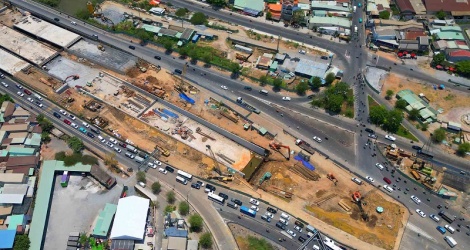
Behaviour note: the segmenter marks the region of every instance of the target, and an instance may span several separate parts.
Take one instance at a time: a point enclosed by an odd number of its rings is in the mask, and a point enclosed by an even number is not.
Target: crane
[[[289,146],[284,145],[279,142],[277,142],[273,140],[269,145],[271,149],[275,150],[279,152],[280,148],[286,148],[288,150],[287,155],[288,156],[283,156],[288,160],[290,160],[290,151],[291,151]]]

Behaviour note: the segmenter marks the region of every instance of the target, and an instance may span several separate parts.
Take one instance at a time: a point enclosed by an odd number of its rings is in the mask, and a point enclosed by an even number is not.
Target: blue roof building
[[[180,237],[187,238],[188,234],[188,231],[186,230],[182,230],[178,229],[175,227],[170,227],[164,230],[164,232],[166,237]]]
[[[13,247],[14,241],[16,234],[16,230],[0,230],[0,249],[12,249]]]

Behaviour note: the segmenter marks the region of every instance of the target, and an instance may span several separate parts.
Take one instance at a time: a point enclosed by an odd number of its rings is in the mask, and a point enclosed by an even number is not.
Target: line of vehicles
[[[43,99],[40,95],[29,90],[18,84],[16,84],[16,87],[20,90],[16,93],[19,97],[23,98],[25,95],[26,94],[28,96],[27,99],[30,103],[33,103],[40,108],[42,108],[45,106],[40,102],[44,100]],[[6,88],[10,87],[9,86],[7,83],[3,82],[0,83]]]

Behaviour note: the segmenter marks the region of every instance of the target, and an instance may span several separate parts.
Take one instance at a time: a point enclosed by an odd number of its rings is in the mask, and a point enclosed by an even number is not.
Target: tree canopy
[[[397,100],[395,104],[395,108],[399,109],[404,110],[408,104],[407,103],[404,99],[400,99],[398,100]]]
[[[447,14],[441,9],[441,10],[436,13],[436,17],[441,20],[444,20]]]
[[[279,88],[281,88],[283,84],[283,80],[279,78],[274,78],[273,83],[274,89],[279,90],[281,89]]]
[[[299,10],[294,11],[292,17],[292,23],[300,24],[305,23],[305,12],[303,10],[297,9]]]
[[[459,73],[466,76],[470,76],[470,61],[461,61],[456,63],[457,71]]]
[[[215,6],[222,7],[226,5],[226,0],[207,0],[208,3],[213,5]]]
[[[320,88],[322,85],[322,81],[320,77],[316,76],[312,78],[312,89],[316,90]]]
[[[17,234],[15,237],[13,248],[13,250],[29,250],[30,246],[30,240],[28,236],[28,235],[23,234],[21,235]]]
[[[382,19],[389,19],[390,17],[390,12],[386,10],[382,11],[379,13],[379,18]]]
[[[153,193],[156,194],[160,193],[161,189],[161,184],[157,181],[153,183],[151,187]]]
[[[269,20],[272,18],[272,14],[269,10],[266,14],[266,19]]]
[[[353,103],[355,98],[347,96],[350,89],[347,83],[343,82],[339,82],[333,86],[329,86],[322,94],[322,96],[318,99],[314,99],[311,104],[317,106],[323,107],[327,110],[331,112],[338,113],[341,111],[343,103],[346,101],[349,103]]]
[[[413,109],[409,111],[408,116],[409,119],[413,121],[416,121],[419,117],[420,113],[418,109],[413,108]]]
[[[432,141],[439,143],[446,139],[446,132],[443,128],[439,128],[435,130],[434,130],[431,136]]]
[[[372,106],[369,111],[369,115],[371,122],[377,125],[383,126],[383,129],[390,132],[394,132],[398,131],[399,128],[403,119],[402,112],[402,111],[398,109],[388,110],[383,106]]]
[[[105,156],[104,161],[105,165],[113,167],[117,167],[118,166],[118,162],[116,158],[116,154],[113,152],[109,153],[108,152]]]
[[[305,81],[301,81],[295,88],[295,89],[297,93],[297,94],[302,95],[306,93],[306,92],[309,88],[308,82],[304,80]]]
[[[325,78],[325,84],[329,85],[332,84],[336,77],[335,77],[334,73],[328,73]]]
[[[188,9],[184,8],[179,8],[175,13],[176,16],[180,17],[180,18],[185,16],[189,11]]]
[[[191,17],[190,22],[194,25],[201,25],[206,23],[207,22],[207,18],[204,13],[198,12],[197,12]]]
[[[466,154],[466,153],[470,152],[470,143],[466,142],[467,143],[463,143],[458,146],[457,154],[461,156],[465,156]]]
[[[142,171],[138,171],[136,175],[137,181],[140,182],[146,183],[146,173]]]
[[[437,64],[441,64],[445,61],[445,57],[444,53],[437,53],[439,54],[435,54],[433,57],[433,63]]]
[[[203,226],[203,220],[201,216],[197,214],[194,214],[190,216],[188,221],[190,225],[190,230],[196,232],[200,232],[202,230]]]
[[[68,139],[67,142],[70,148],[76,153],[81,152],[82,149],[83,151],[84,146],[83,142],[79,137],[73,136]]]
[[[386,99],[389,100],[391,99],[394,93],[394,91],[390,89],[386,91]]]
[[[167,201],[169,204],[173,204],[176,200],[175,193],[174,191],[170,191],[166,193],[166,197]]]
[[[185,201],[181,201],[183,202],[180,202],[178,206],[178,210],[179,214],[183,215],[184,216],[188,214],[189,212],[190,206],[189,208],[189,203]]]
[[[207,232],[206,231],[199,239],[199,243],[201,246],[201,247],[206,249],[211,248],[213,244],[212,237],[211,233]]]

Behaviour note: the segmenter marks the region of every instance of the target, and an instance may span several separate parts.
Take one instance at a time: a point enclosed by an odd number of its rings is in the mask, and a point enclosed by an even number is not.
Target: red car
[[[383,179],[387,184],[391,184],[391,180],[386,177],[383,178]]]
[[[67,123],[65,124],[70,125],[71,123],[69,120],[65,119],[64,118],[64,123]]]
[[[24,89],[24,93],[28,95],[31,95],[33,93],[27,89]]]

